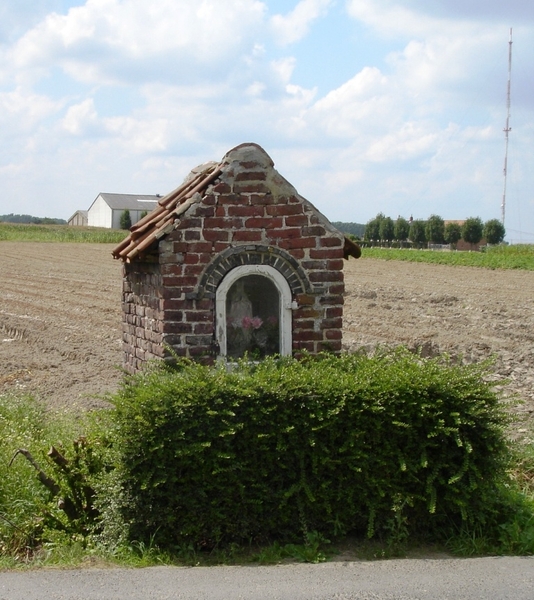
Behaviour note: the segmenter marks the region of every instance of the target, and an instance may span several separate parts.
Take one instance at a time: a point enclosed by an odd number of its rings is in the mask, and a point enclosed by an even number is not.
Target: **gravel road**
[[[161,567],[141,569],[38,570],[26,572],[0,572],[0,600],[152,600],[175,599],[200,600],[302,600],[532,600],[534,596],[534,557],[522,558],[498,557],[470,559],[404,559],[379,561],[333,562],[316,565],[287,565],[264,567],[197,567],[193,568]]]

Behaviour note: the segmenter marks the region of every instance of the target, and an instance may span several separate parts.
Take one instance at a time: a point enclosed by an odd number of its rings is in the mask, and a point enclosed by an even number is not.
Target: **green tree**
[[[380,222],[385,218],[382,213],[378,213],[376,217],[372,219],[366,224],[364,238],[367,241],[378,241],[380,238]]]
[[[501,243],[504,239],[505,235],[505,228],[503,224],[497,219],[493,219],[488,221],[484,224],[483,231],[483,236],[488,244],[496,245]]]
[[[148,212],[145,210],[141,212],[140,216],[140,220],[144,218],[146,215],[147,217]]]
[[[426,237],[429,242],[436,244],[442,244],[444,241],[444,223],[443,219],[439,216],[435,215],[431,215],[426,223]]]
[[[479,243],[483,236],[483,223],[479,217],[469,217],[464,223],[462,227],[462,239],[472,246]]]
[[[394,224],[393,220],[389,217],[385,217],[380,220],[379,227],[380,240],[389,242],[394,239]]]
[[[394,231],[394,238],[398,241],[403,242],[407,240],[409,236],[410,229],[410,225],[408,221],[404,218],[399,216],[395,222]]]
[[[120,219],[120,228],[124,230],[128,230],[130,229],[132,225],[130,213],[128,209],[125,209],[122,213]]]
[[[426,225],[425,221],[421,220],[413,220],[410,226],[410,233],[409,238],[413,243],[419,247],[423,247],[426,242]]]
[[[445,225],[444,232],[444,238],[445,242],[454,246],[458,243],[462,236],[462,233],[460,224],[455,222],[450,222]]]

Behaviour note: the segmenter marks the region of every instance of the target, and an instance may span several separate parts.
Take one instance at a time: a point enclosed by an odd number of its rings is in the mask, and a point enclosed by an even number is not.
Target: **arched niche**
[[[241,358],[245,353],[252,358],[262,358],[271,354],[290,355],[292,351],[292,302],[290,286],[282,274],[273,267],[266,265],[243,265],[230,270],[221,281],[216,291],[216,336],[219,347],[220,357],[235,360]]]

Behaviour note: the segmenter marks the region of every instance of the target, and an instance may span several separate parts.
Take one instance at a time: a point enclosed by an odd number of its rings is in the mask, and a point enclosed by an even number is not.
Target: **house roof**
[[[130,233],[112,252],[113,257],[126,262],[130,262],[144,253],[153,244],[169,233],[179,225],[179,217],[185,213],[191,206],[201,200],[208,187],[223,171],[228,165],[227,157],[234,151],[242,147],[253,146],[263,152],[265,151],[255,144],[244,144],[226,153],[221,162],[208,162],[195,167],[180,186],[165,196],[159,199],[154,209],[146,216],[131,227]],[[344,254],[346,259],[350,256],[357,258],[361,255],[361,248],[349,238],[345,236]],[[111,194],[100,194],[105,197]]]
[[[78,210],[67,220],[72,220],[75,216],[80,215],[84,217],[87,217],[88,215],[88,211],[86,210]]]
[[[152,211],[162,196],[156,195],[142,195],[130,194],[108,193],[101,192],[99,195],[108,205],[112,210],[131,210]]]

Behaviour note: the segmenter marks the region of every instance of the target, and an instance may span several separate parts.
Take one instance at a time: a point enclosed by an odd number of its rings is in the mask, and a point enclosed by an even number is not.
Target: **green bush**
[[[93,487],[103,475],[111,460],[107,458],[109,451],[104,430],[108,428],[105,411],[85,416],[53,413],[30,397],[12,394],[0,395],[0,556],[20,556],[31,557],[36,550],[59,542],[65,544],[71,541],[85,541],[97,517]]]
[[[359,354],[283,360],[268,359],[256,365],[243,362],[231,370],[181,361],[173,368],[158,366],[128,380],[115,398],[116,446],[121,458],[112,478],[121,492],[102,521],[115,524],[119,514],[131,540],[172,550],[192,544],[199,549],[227,544],[306,539],[312,531],[324,536],[341,536],[349,532],[400,540],[421,532],[442,536],[465,524],[475,525],[497,523],[503,500],[499,489],[506,478],[508,451],[503,431],[506,423],[505,412],[491,386],[484,380],[488,365],[463,366],[450,364],[445,359],[425,360],[404,350],[368,356]]]

